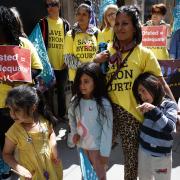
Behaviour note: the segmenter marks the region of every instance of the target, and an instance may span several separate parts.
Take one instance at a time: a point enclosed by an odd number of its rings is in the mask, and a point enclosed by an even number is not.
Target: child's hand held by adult
[[[80,139],[80,135],[76,134],[73,136],[73,143],[76,144],[77,144]]]

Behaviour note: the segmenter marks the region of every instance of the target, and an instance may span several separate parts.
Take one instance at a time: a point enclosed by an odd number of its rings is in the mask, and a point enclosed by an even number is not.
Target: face
[[[78,10],[78,11],[76,15],[76,19],[80,27],[83,26],[88,26],[89,22],[90,16],[86,9],[82,7]]]
[[[127,45],[128,44],[131,42],[132,42],[134,36],[135,30],[135,29],[132,23],[131,17],[127,15],[124,13],[119,13],[116,17],[115,22],[114,31],[117,37],[121,44]]]
[[[138,87],[138,93],[141,98],[141,99],[143,102],[147,102],[152,104],[153,102],[153,97],[152,96],[143,85],[140,84]]]
[[[48,13],[49,16],[54,16],[58,14],[59,16],[59,11],[60,7],[59,2],[55,0],[47,0],[46,2],[46,6]]]
[[[94,89],[94,81],[89,75],[85,74],[83,74],[80,79],[80,84],[79,86],[81,94],[82,92],[83,97],[88,99],[91,98],[92,98],[92,93]]]
[[[154,25],[159,25],[161,20],[162,20],[164,16],[159,12],[161,11],[156,10],[158,11],[154,11],[152,14],[151,19],[152,20]]]
[[[112,9],[108,9],[106,13],[106,18],[109,23],[111,27],[114,27],[116,15],[116,10]]]
[[[12,119],[16,122],[20,124],[21,123],[30,123],[32,121],[32,117],[25,112],[24,109],[17,107],[12,107],[10,106],[8,107],[10,111],[10,115]],[[34,110],[34,109],[33,107],[32,110],[32,114]]]

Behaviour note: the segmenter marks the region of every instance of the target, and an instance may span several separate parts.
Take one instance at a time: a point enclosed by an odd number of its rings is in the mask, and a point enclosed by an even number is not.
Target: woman
[[[117,5],[111,4],[109,5],[107,5],[104,10],[103,21],[102,29],[103,29],[102,31],[103,37],[106,43],[107,41],[107,43],[113,40],[113,34],[114,36],[113,28],[115,23],[116,13],[118,9]]]
[[[107,79],[108,87],[109,94],[113,103],[113,111],[114,115],[113,128],[114,139],[120,134],[122,141],[122,145],[124,156],[124,165],[125,169],[124,174],[124,180],[135,180],[137,177],[137,168],[138,162],[137,158],[138,154],[138,135],[139,127],[143,119],[142,115],[136,108],[137,104],[132,92],[132,86],[135,80],[140,74],[145,72],[149,72],[159,77],[159,79],[162,83],[168,95],[170,95],[172,99],[173,96],[169,88],[164,80],[162,76],[161,70],[157,60],[152,52],[144,47],[140,46],[142,39],[142,32],[141,27],[139,10],[134,6],[122,6],[117,12],[114,29],[114,40],[112,44],[109,44],[109,50],[111,55],[109,69],[106,75]],[[96,56],[95,62],[102,63],[106,57],[107,59],[108,53],[103,52]],[[121,69],[119,67],[123,60],[127,59]]]
[[[151,20],[147,21],[144,25],[145,26],[158,26],[163,25],[167,27],[167,38],[170,38],[171,34],[171,29],[170,24],[167,24],[164,20],[167,10],[165,4],[161,4],[163,3],[159,4],[154,4],[152,7],[151,11],[152,15],[151,16]],[[162,60],[169,59],[169,55],[168,51],[166,47],[152,47],[151,49],[154,53],[157,59]]]
[[[25,36],[20,18],[17,14],[15,9],[11,9],[3,6],[0,6],[0,45],[11,45],[20,46],[24,48],[29,49],[31,52],[31,67],[32,79],[33,79],[41,72],[42,66],[42,65],[39,58],[37,53],[34,47],[29,40],[24,37]],[[5,106],[5,100],[8,92],[12,87],[22,83],[23,82],[17,82],[13,81],[7,77],[5,76],[0,78],[0,125],[0,145],[1,149],[3,148],[4,144],[5,137],[5,133],[13,123],[13,121],[10,117],[7,109]],[[3,178],[8,177],[6,175],[2,175]]]
[[[89,23],[91,15],[92,10],[91,7],[86,4],[81,4],[77,9],[76,16],[77,24],[76,22],[72,29],[66,34],[64,52],[64,60],[69,69],[69,81],[73,81],[75,76],[76,70],[79,65],[83,63],[92,61],[94,58],[98,49],[98,46],[99,42],[103,42],[102,35],[102,34],[99,29],[98,29],[94,26],[90,24]]]

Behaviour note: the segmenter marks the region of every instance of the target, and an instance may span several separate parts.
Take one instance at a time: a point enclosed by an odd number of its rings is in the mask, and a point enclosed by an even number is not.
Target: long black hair
[[[119,8],[117,12],[116,17],[117,19],[117,15],[120,14],[124,13],[130,17],[131,17],[132,23],[134,28],[135,28],[134,38],[133,40],[137,43],[135,44],[140,44],[142,40],[142,31],[140,19],[140,12],[137,6],[131,5],[125,5],[127,6],[123,6]],[[118,41],[118,40],[115,34],[114,35],[114,40],[113,40],[114,42]]]
[[[142,74],[140,74],[135,80],[132,89],[137,102],[141,104],[143,102],[138,92],[138,86],[140,85],[144,86],[146,90],[150,93],[153,98],[153,102],[152,104],[157,106],[161,103],[164,96],[165,96],[165,92],[163,87],[161,83],[157,77],[147,72]]]
[[[20,45],[20,41],[19,37],[22,36],[21,27],[19,25],[19,21],[18,23],[16,16],[15,18],[15,14],[11,11],[11,9],[4,6],[0,6],[0,32],[1,30],[0,36],[4,36],[7,42],[2,42],[5,43],[13,45]]]
[[[50,110],[49,109],[45,101],[45,99],[42,93],[33,87],[26,85],[21,85],[11,89],[8,93],[6,100],[6,106],[14,107],[18,108],[23,109],[26,114],[31,116],[31,110],[34,105],[36,106],[36,109],[32,116],[37,117],[39,116],[37,115],[41,115],[49,121],[52,125],[56,125],[57,120]]]
[[[73,85],[72,92],[75,97],[76,107],[79,103],[81,98],[83,98],[83,96],[80,90],[80,80],[83,74],[85,74],[89,76],[93,79],[94,83],[94,89],[92,93],[93,98],[94,98],[97,103],[98,109],[103,115],[104,109],[102,102],[102,98],[105,98],[109,100],[110,102],[109,96],[108,98],[108,93],[107,91],[105,78],[101,72],[100,67],[97,63],[84,63],[86,64],[82,64],[77,70],[75,78]]]

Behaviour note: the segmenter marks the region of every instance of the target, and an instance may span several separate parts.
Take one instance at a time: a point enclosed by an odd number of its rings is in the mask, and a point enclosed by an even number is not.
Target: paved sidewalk
[[[66,144],[66,134],[67,124],[65,123],[60,123],[56,129],[58,147],[58,151],[62,160],[63,164],[63,172],[64,180],[81,180],[81,173],[79,164],[79,160],[76,148],[72,149],[68,148]],[[119,145],[115,147],[112,151],[110,158],[109,165],[109,169],[107,173],[107,180],[123,180],[124,172],[123,159],[123,155],[121,146],[120,142]],[[173,165],[172,176],[172,180],[180,180],[180,134],[176,135],[175,136],[175,137],[173,149]],[[18,178],[14,176],[10,179],[12,180],[17,180]]]

